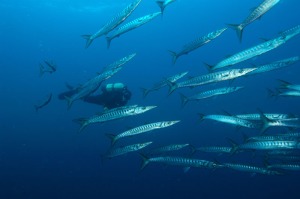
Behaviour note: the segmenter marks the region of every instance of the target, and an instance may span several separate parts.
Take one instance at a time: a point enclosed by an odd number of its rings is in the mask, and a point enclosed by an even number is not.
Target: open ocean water
[[[224,168],[213,169],[207,168],[192,168],[187,172],[182,171],[184,167],[152,162],[142,170],[140,153],[144,154],[152,148],[172,144],[183,144],[188,143],[196,147],[207,146],[231,146],[228,137],[238,143],[243,143],[243,133],[250,137],[260,135],[260,129],[237,128],[233,125],[209,120],[199,121],[199,114],[233,114],[256,113],[260,110],[266,113],[286,113],[300,116],[299,97],[268,97],[268,89],[276,90],[280,85],[279,79],[295,84],[300,84],[300,62],[284,68],[251,76],[191,88],[181,88],[168,95],[168,86],[152,92],[144,99],[140,88],[150,88],[155,83],[182,72],[189,71],[188,75],[179,81],[209,73],[204,63],[214,65],[228,56],[265,42],[262,38],[271,39],[278,37],[279,33],[300,24],[299,10],[300,4],[299,0],[282,0],[259,19],[250,24],[244,30],[241,44],[234,30],[229,29],[212,41],[186,55],[181,56],[174,65],[169,50],[177,52],[186,44],[213,31],[226,27],[226,24],[240,24],[250,13],[252,8],[261,4],[262,0],[177,0],[166,7],[163,16],[159,16],[148,23],[113,40],[108,50],[105,36],[95,39],[89,48],[85,49],[85,41],[80,35],[93,34],[124,9],[132,0],[0,0],[0,62],[1,70],[0,77],[1,106],[0,115],[0,199],[45,199],[122,198],[232,198],[246,199],[251,198],[283,198],[300,199],[299,184],[300,171],[280,171],[281,175],[264,175]],[[77,100],[68,111],[66,101],[58,99],[57,95],[67,90],[65,83],[75,86],[82,84],[94,76],[106,66],[132,53],[137,54],[122,70],[101,84],[123,82],[133,94],[128,105],[157,106],[157,108],[142,114],[100,124],[92,124],[79,133],[80,125],[74,122],[76,118],[89,117],[102,111],[102,107]],[[110,147],[110,141],[104,134],[118,134],[128,129],[148,123],[170,120],[181,120],[173,126],[120,140],[116,146],[121,146],[150,141],[154,142],[140,151],[130,153],[110,159],[102,158]],[[226,154],[196,152],[191,156],[187,148],[181,151],[168,153],[167,156],[176,156],[213,161],[219,164],[230,163],[250,165],[264,168],[265,152],[255,152],[243,151],[232,155]],[[262,55],[227,68],[249,68],[300,55],[300,35],[291,39],[281,46]],[[241,90],[230,94],[189,102],[182,108],[179,93],[190,96],[198,92],[228,86],[244,86]],[[161,10],[154,0],[143,0],[140,4],[120,26],[134,19]],[[46,60],[53,61],[57,67],[57,71],[39,76],[39,64]],[[36,112],[34,106],[49,93],[53,93],[50,103]],[[265,132],[269,135],[289,132],[291,128],[279,127],[272,127]],[[298,149],[293,149],[293,156],[300,157]],[[292,128],[294,132],[299,132],[298,128]],[[284,163],[280,160],[275,163]]]

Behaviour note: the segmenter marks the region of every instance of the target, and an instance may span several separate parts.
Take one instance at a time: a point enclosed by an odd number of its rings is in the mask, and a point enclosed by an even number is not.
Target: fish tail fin
[[[208,63],[203,62],[204,66],[207,68],[208,72],[212,72],[214,69],[214,65],[206,64]]]
[[[110,134],[105,134],[111,141],[111,146],[113,146],[117,140],[116,135]]]
[[[39,74],[41,78],[43,76],[45,72],[44,67],[42,64],[39,64],[40,68],[39,66],[40,72],[39,70],[40,73]]]
[[[271,120],[266,117],[264,113],[260,110],[259,109],[260,118],[262,122],[261,131],[260,129],[261,133],[264,133],[270,126],[270,124]]]
[[[143,98],[144,98],[149,94],[150,90],[145,88],[140,88],[143,93]]]
[[[193,145],[190,144],[189,146],[191,150],[190,156],[192,156],[197,150],[197,148]]]
[[[231,156],[232,155],[236,153],[238,149],[238,144],[231,139],[229,138],[227,138],[228,142],[230,143],[232,147],[230,151]]]
[[[279,79],[277,80],[281,83],[280,88],[285,88],[290,85],[292,84],[284,80]]]
[[[178,86],[176,82],[167,81],[168,87],[169,85],[169,90],[168,95],[172,94],[174,91],[175,90],[179,87]]]
[[[170,53],[172,57],[172,64],[174,65],[176,63],[178,56],[176,52],[168,50],[169,54]]]
[[[93,42],[92,35],[82,35],[83,38],[86,39],[86,44],[85,48],[88,48],[91,44]]]
[[[73,121],[81,125],[80,128],[78,132],[80,133],[88,124],[88,119],[86,118],[76,118],[78,119],[74,119]]]
[[[278,95],[278,93],[277,92],[272,90],[273,89],[267,89],[269,99],[270,98],[279,96]]]
[[[140,154],[140,156],[142,159],[141,170],[142,170],[148,165],[150,161],[148,157],[143,154]]]
[[[199,119],[198,121],[201,122],[204,120],[205,115],[201,113],[198,113]]]
[[[236,30],[236,32],[240,42],[242,42],[242,36],[244,27],[240,26],[242,25],[234,24],[227,24],[228,27],[232,29]]]
[[[156,2],[160,8],[161,9],[161,13],[163,16],[164,8],[165,8],[164,5],[164,1],[159,0],[157,1]]]
[[[112,39],[111,37],[106,37],[107,45],[107,49],[109,49]]]
[[[65,100],[67,101],[68,109],[69,111],[71,107],[73,103],[73,102],[72,98],[68,97],[69,96],[64,96]]]
[[[186,105],[189,100],[188,101],[188,97],[187,97],[181,93],[179,93],[180,95],[181,100],[181,104],[182,108]]]

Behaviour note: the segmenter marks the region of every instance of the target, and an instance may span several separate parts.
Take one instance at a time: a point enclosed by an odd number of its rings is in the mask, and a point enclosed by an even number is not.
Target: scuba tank
[[[125,88],[125,85],[122,83],[114,83],[112,84],[108,84],[105,86],[105,90],[106,92],[121,91]]]

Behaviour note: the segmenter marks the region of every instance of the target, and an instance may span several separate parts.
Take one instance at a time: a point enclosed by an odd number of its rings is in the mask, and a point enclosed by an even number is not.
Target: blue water
[[[117,13],[123,9],[132,0],[29,0],[25,1],[13,0],[1,0],[0,5],[0,64],[1,68],[0,89],[1,94],[0,135],[0,199],[32,199],[41,198],[46,199],[121,198],[283,198],[299,198],[299,173],[295,172],[279,176],[254,175],[227,169],[212,170],[193,168],[185,174],[182,167],[151,164],[140,172],[141,159],[136,152],[101,162],[101,155],[105,154],[110,145],[109,139],[105,137],[105,133],[119,133],[130,127],[163,120],[182,120],[178,125],[125,140],[120,145],[148,141],[154,141],[153,147],[175,143],[190,143],[196,146],[220,145],[228,147],[227,137],[242,143],[242,133],[255,136],[260,131],[243,128],[239,130],[232,126],[207,120],[198,124],[197,113],[210,114],[219,114],[225,111],[236,114],[256,112],[258,108],[266,112],[278,112],[299,114],[299,98],[280,98],[276,100],[267,98],[267,88],[274,88],[278,86],[277,78],[300,84],[299,75],[299,63],[280,70],[236,80],[230,84],[246,87],[237,93],[197,102],[190,102],[182,109],[178,92],[190,95],[199,91],[230,85],[228,81],[192,89],[179,89],[167,98],[167,87],[152,93],[143,100],[140,87],[148,88],[162,79],[180,72],[189,71],[190,76],[208,73],[203,63],[215,64],[226,56],[261,43],[260,38],[275,38],[279,32],[300,24],[299,11],[300,2],[296,0],[283,0],[259,20],[245,28],[242,44],[239,42],[234,31],[229,30],[212,42],[178,59],[176,65],[171,65],[171,57],[167,50],[178,51],[185,44],[212,31],[222,28],[227,23],[240,23],[248,14],[250,9],[260,4],[260,0],[243,1],[237,0],[178,0],[166,8],[163,18],[157,18],[140,28],[127,33],[112,41],[110,49],[106,49],[106,42],[103,37],[96,39],[89,48],[85,49],[85,42],[81,35],[94,33]],[[79,126],[71,120],[80,117],[88,117],[102,110],[102,107],[77,101],[69,112],[65,101],[58,100],[56,95],[66,90],[65,82],[76,86],[92,77],[104,67],[125,56],[135,52],[137,56],[130,62],[120,72],[104,83],[121,82],[127,85],[133,94],[129,104],[148,105],[155,105],[159,107],[144,114],[102,124],[88,126],[81,134],[77,134]],[[292,39],[282,46],[257,58],[241,63],[236,67],[249,67],[251,63],[259,65],[299,55],[300,36]],[[242,153],[232,157],[226,155],[206,154],[198,152],[195,156],[200,159],[214,160],[263,166],[262,157],[253,157],[251,153]],[[160,10],[154,1],[144,0],[127,21]],[[57,72],[39,77],[39,63],[44,60],[53,60],[57,66]],[[33,105],[51,91],[54,95],[50,104],[36,113]],[[272,128],[269,132],[285,132],[285,128]]]

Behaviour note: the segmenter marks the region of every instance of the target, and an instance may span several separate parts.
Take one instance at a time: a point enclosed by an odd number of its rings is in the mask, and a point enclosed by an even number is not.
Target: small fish
[[[190,144],[173,144],[165,146],[164,146],[154,149],[153,148],[150,152],[151,156],[153,154],[159,154],[168,152],[172,151],[176,151],[184,148],[190,146]]]
[[[280,169],[294,171],[300,171],[300,165],[298,164],[273,164],[265,166],[269,169]]]
[[[173,60],[172,58],[172,62],[174,65],[176,61],[180,56],[185,55],[186,55],[192,51],[193,51],[200,47],[216,38],[222,34],[228,28],[223,28],[218,30],[217,30],[213,32],[206,34],[208,35],[202,36],[200,37],[187,44],[182,47],[181,51],[177,52],[169,51],[171,53]]]
[[[236,30],[237,34],[238,37],[240,42],[242,41],[242,34],[245,27],[256,20],[259,19],[267,12],[278,3],[279,3],[280,0],[264,0],[258,7],[254,9],[246,19],[240,24],[228,24],[229,27],[235,30]]]
[[[36,111],[36,112],[40,109],[44,107],[49,104],[52,98],[52,93],[48,94],[48,95],[44,97],[44,99],[40,101],[37,105],[34,106]]]
[[[125,137],[132,136],[139,134],[140,134],[151,131],[157,129],[165,128],[173,125],[179,122],[180,121],[161,121],[163,122],[159,122],[151,123],[147,124],[133,128],[126,131],[117,135],[107,134],[106,133],[107,137],[111,139],[111,144],[114,145],[116,141],[120,139]]]
[[[156,2],[160,8],[161,10],[162,15],[164,12],[165,7],[170,4],[176,1],[177,0],[157,0]]]
[[[48,61],[44,61],[45,65],[44,65],[40,63],[40,76],[42,76],[46,73],[50,73],[51,74],[55,72],[56,72],[57,68],[56,65]]]
[[[117,148],[114,148],[110,149],[106,156],[107,158],[111,158],[125,154],[132,152],[138,151],[146,147],[151,144],[153,143],[151,142],[144,142],[146,143],[142,143],[134,144],[130,145]]]
[[[86,39],[86,47],[84,48],[88,48],[90,46],[94,39],[95,39],[102,36],[107,34],[119,25],[129,17],[132,12],[136,9],[139,4],[140,4],[141,0],[135,0],[135,1],[129,4],[123,11],[119,13],[112,19],[107,23],[98,31],[92,35],[82,35],[83,38]]]
[[[194,150],[203,152],[216,153],[221,153],[219,154],[226,153],[231,153],[232,147],[228,147],[216,146],[210,146],[206,147],[198,147]]]
[[[264,116],[271,120],[298,120],[299,118],[293,114],[289,114],[275,113],[264,113]],[[244,114],[234,115],[236,117],[247,120],[261,120],[261,115],[258,113],[252,113],[248,114]]]
[[[235,92],[243,88],[244,87],[223,87],[221,88],[215,89],[202,92],[199,93],[190,97],[186,97],[185,95],[181,94],[180,95],[182,104],[182,108],[187,102],[192,101],[197,101],[203,99],[217,96],[222,95],[223,95]]]
[[[156,12],[136,19],[122,26],[116,30],[110,35],[106,37],[107,43],[107,48],[111,47],[110,46],[111,41],[115,38],[118,37],[123,34],[127,32],[137,28],[149,22],[162,13],[158,12]]]
[[[121,59],[116,61],[103,69],[102,73],[106,71],[116,70],[121,67],[125,64],[129,62],[131,60],[136,56],[136,53],[132,53],[134,54],[131,54],[122,58]]]

